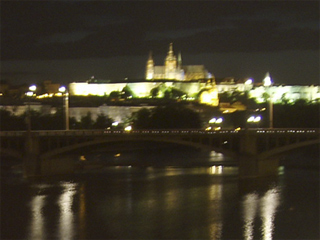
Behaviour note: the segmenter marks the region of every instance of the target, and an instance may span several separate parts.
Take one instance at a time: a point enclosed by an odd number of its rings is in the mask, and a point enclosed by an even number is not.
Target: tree
[[[82,117],[81,118],[81,128],[84,129],[92,129],[93,125],[93,121],[92,119],[91,112],[87,112],[87,115]]]
[[[125,99],[133,97],[133,93],[129,86],[125,86],[121,92],[121,98],[124,98]]]
[[[143,108],[138,111],[132,114],[132,119],[133,127],[136,129],[148,129],[150,126],[150,118],[151,114],[150,110],[146,108]]]
[[[133,124],[134,129],[184,129],[197,128],[201,128],[201,120],[199,114],[188,108],[187,108],[180,104],[176,105],[170,106],[160,106],[153,109],[151,111],[147,109],[142,109],[135,114]]]
[[[93,128],[98,129],[102,129],[106,128],[111,127],[113,120],[107,116],[102,113],[98,115],[96,120],[93,125]]]

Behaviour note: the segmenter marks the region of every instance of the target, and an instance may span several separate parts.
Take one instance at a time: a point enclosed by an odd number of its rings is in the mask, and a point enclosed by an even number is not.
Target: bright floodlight
[[[247,121],[248,122],[253,122],[255,118],[256,117],[252,116],[248,118]]]
[[[119,122],[113,122],[112,125],[113,126],[115,127],[118,126]]]
[[[36,91],[37,88],[36,85],[31,85],[29,88],[30,91]]]
[[[260,122],[261,120],[261,116],[258,116],[254,118],[254,122]]]
[[[245,85],[250,85],[254,82],[253,81],[250,77],[250,79],[248,79],[245,81]]]
[[[61,86],[59,89],[59,92],[65,92],[66,91],[66,87],[65,86]]]
[[[224,118],[218,118],[216,121],[216,123],[222,123],[223,119]]]
[[[264,86],[267,87],[271,86],[272,85],[272,81],[270,76],[269,73],[267,73],[263,81]]]
[[[209,123],[215,123],[216,122],[216,118],[211,118],[213,119],[209,120]]]
[[[128,126],[123,129],[126,131],[131,131],[132,130],[132,126]]]
[[[252,122],[257,123],[261,121],[261,116],[250,116],[247,120],[247,122]]]

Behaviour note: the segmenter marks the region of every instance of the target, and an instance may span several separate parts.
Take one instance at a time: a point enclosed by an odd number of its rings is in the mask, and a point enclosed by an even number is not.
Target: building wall
[[[151,109],[155,107],[145,106],[112,106],[102,105],[104,106],[96,107],[83,107],[69,108],[69,115],[70,117],[74,117],[77,121],[81,121],[81,117],[86,116],[89,111],[90,111],[92,120],[96,120],[99,114],[103,114],[107,116],[120,123],[124,122],[126,119],[132,115],[132,113],[136,112],[143,108],[146,108]]]
[[[166,88],[171,87],[176,88],[190,95],[194,95],[199,93],[206,85],[206,83],[194,82],[171,82],[169,81],[164,83],[160,82],[146,82],[124,83],[88,83],[84,82],[76,83],[70,83],[69,87],[69,91],[70,95],[76,95],[83,96],[94,95],[101,96],[108,95],[114,91],[122,91],[124,87],[128,86],[137,97],[149,97],[152,89],[158,87],[163,83]]]

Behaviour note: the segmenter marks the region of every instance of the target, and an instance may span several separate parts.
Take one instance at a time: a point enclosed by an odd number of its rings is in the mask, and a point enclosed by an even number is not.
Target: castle
[[[146,65],[146,74],[145,76],[146,80],[166,79],[171,80],[178,80],[183,81],[203,79],[207,79],[212,78],[211,74],[207,71],[204,65],[182,65],[181,53],[179,53],[178,58],[174,55],[173,49],[173,45],[174,44],[170,43],[169,50],[165,59],[163,66],[155,66],[151,51]]]

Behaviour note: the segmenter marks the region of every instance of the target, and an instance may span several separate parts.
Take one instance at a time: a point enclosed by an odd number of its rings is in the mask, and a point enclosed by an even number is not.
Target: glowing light
[[[29,92],[26,93],[26,95],[30,97],[33,96],[34,93],[29,91]]]
[[[30,91],[36,91],[37,88],[36,85],[31,85],[29,88]]]
[[[66,87],[65,86],[61,86],[59,89],[60,92],[66,92]]]
[[[113,122],[112,125],[113,126],[115,127],[118,126],[119,122]]]
[[[264,86],[267,87],[271,86],[272,85],[272,81],[270,76],[269,73],[270,72],[268,72],[265,77],[263,81]]]
[[[45,233],[44,229],[45,221],[43,214],[43,209],[45,198],[46,197],[42,195],[38,195],[33,197],[31,204],[32,210],[32,217],[30,231],[30,239],[45,239]]]
[[[255,116],[254,122],[258,122],[261,121],[261,116],[257,116],[256,118]]]
[[[74,237],[74,223],[73,214],[72,210],[73,196],[76,192],[76,188],[77,184],[73,183],[65,183],[63,184],[64,190],[60,197],[58,202],[60,209],[59,231],[60,239],[73,239]]]
[[[211,90],[204,91],[201,93],[200,98],[200,103],[205,104],[211,105],[213,106],[217,106],[218,104],[218,95],[217,91],[210,89]]]
[[[210,169],[210,173],[213,174],[222,174],[223,170],[223,167],[221,166],[212,166]]]
[[[254,82],[253,81],[252,79],[248,79],[247,81],[246,79],[245,85],[250,85]]]
[[[274,221],[276,210],[280,202],[279,199],[279,193],[277,189],[269,189],[271,190],[267,191],[263,198],[261,200],[261,211],[262,225],[262,229],[263,239],[270,240],[272,239],[272,235],[274,230]]]
[[[244,239],[245,239],[249,240],[254,239],[254,220],[257,213],[258,201],[259,201],[257,193],[251,193],[246,195],[244,200],[242,204],[243,206],[244,229]]]
[[[125,131],[130,132],[132,130],[132,126],[128,126],[124,128]]]
[[[261,116],[250,116],[247,120],[247,122],[252,122],[257,123],[261,121]]]
[[[215,124],[213,123],[219,124],[223,122],[223,118],[213,118],[209,120],[210,125],[211,124]]]
[[[217,124],[222,123],[223,119],[224,118],[218,118],[216,121],[216,123],[219,123]]]
[[[215,123],[216,122],[216,118],[211,118],[213,119],[209,120],[209,123]]]

